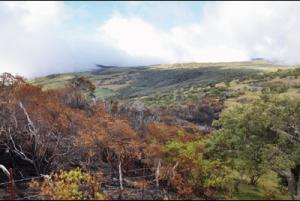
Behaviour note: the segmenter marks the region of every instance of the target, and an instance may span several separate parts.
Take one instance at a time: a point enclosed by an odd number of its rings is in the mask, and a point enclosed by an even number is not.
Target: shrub
[[[271,86],[270,88],[270,91],[274,93],[283,93],[287,91],[288,90],[288,86],[282,84],[280,85]]]
[[[275,198],[275,192],[276,194],[275,190],[267,188],[266,186],[262,185],[261,189],[262,191],[262,195],[265,200],[274,200]]]
[[[89,174],[82,171],[82,170],[78,168],[70,171],[62,171],[62,170],[58,173],[52,173],[50,179],[45,179],[41,184],[35,181],[32,182],[32,186],[40,189],[40,195],[48,199],[53,200],[81,200],[85,199],[94,200],[103,200],[107,197],[99,191],[100,183],[97,178],[92,176]]]
[[[193,198],[193,196],[204,196],[208,198],[212,198],[215,196],[215,192],[220,191],[227,192],[227,185],[231,178],[228,171],[227,167],[218,160],[211,160],[205,152],[206,148],[208,144],[208,138],[198,137],[190,137],[183,135],[179,139],[171,141],[164,146],[163,151],[165,155],[165,163],[171,165],[177,164],[177,167],[172,178],[170,180],[172,187],[176,189],[179,194],[186,198]]]

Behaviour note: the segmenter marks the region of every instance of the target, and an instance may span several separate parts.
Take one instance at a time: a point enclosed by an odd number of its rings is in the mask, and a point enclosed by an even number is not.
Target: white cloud
[[[203,17],[193,24],[185,24],[181,23],[166,29],[162,29],[153,20],[149,21],[138,15],[116,14],[104,23],[99,25],[97,32],[82,32],[82,25],[79,34],[77,26],[68,26],[74,16],[81,13],[68,7],[62,2],[24,2],[20,3],[10,2],[0,2],[0,73],[6,71],[29,76],[46,75],[44,74],[91,69],[97,63],[109,65],[142,65],[158,63],[189,62],[195,61],[202,62],[245,60],[255,57],[261,57],[291,63],[300,63],[300,55],[298,51],[300,44],[299,36],[300,32],[300,2],[217,2],[206,4]],[[163,10],[159,11],[155,8],[156,12],[163,12]],[[187,11],[186,7],[182,15]],[[146,13],[151,13],[148,9]]]
[[[296,25],[300,23],[300,3],[288,2],[220,2],[207,6],[205,12],[204,19],[195,24],[175,27],[163,32],[151,24],[137,17],[133,17],[127,18],[123,16],[115,16],[100,27],[101,35],[106,37],[112,45],[132,55],[141,56],[147,56],[155,58],[159,61],[176,62],[186,62],[190,61],[207,62],[245,60],[255,57],[264,57],[269,59],[292,63],[300,62],[300,57],[297,52],[300,47],[300,40],[296,38],[300,33],[300,28]]]
[[[47,2],[43,3],[39,2],[25,2],[21,3],[13,2],[0,2],[0,45],[0,70],[23,74],[27,76],[40,74],[42,72],[51,72],[50,68],[54,69],[59,67],[55,66],[64,62],[63,53],[65,44],[61,34],[61,19],[64,19],[64,8],[62,2]]]
[[[154,58],[159,57],[168,58],[172,55],[171,51],[168,46],[168,34],[163,32],[158,31],[154,26],[138,18],[134,18],[128,19],[129,18],[119,17],[114,17],[108,21],[102,26],[99,29],[99,36],[105,39],[115,47],[125,52],[134,57],[152,57]]]

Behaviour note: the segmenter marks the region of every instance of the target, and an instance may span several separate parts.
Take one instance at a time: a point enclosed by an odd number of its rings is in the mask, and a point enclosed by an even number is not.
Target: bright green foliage
[[[105,196],[99,192],[99,188],[100,184],[98,180],[90,175],[89,175],[78,168],[70,171],[60,171],[60,173],[55,173],[51,175],[51,179],[47,179],[41,184],[33,183],[41,189],[41,196],[45,196],[49,199],[54,200],[87,200],[85,199],[92,200],[90,199],[97,200],[104,200]]]
[[[253,185],[249,184],[242,180],[238,187],[237,191],[234,192],[232,197],[227,198],[229,199],[234,200],[236,199],[241,200],[271,200],[269,199],[276,200],[290,200],[291,198],[288,193],[286,188],[279,186],[278,178],[274,172],[270,172],[261,177],[258,182],[257,185]]]
[[[292,178],[296,181],[289,183],[290,192],[295,196],[297,187],[291,185],[296,185],[299,172],[300,158],[300,139],[299,135],[300,127],[300,99],[290,98],[279,98],[275,96],[264,95],[258,100],[251,104],[238,106],[223,112],[220,119],[213,124],[221,129],[214,133],[215,137],[211,153],[217,158],[221,158],[242,174],[248,175],[251,179],[251,183],[256,183],[260,176],[271,170],[288,179]]]
[[[211,160],[205,155],[204,151],[206,148],[208,139],[203,138],[186,142],[182,140],[175,140],[168,143],[164,146],[163,150],[165,154],[165,162],[168,164],[179,164],[178,174],[184,177],[183,181],[176,184],[181,183],[181,185],[177,186],[179,193],[184,194],[189,192],[188,189],[190,188],[194,195],[198,195],[203,196],[203,194],[208,196],[212,196],[211,193],[218,189],[218,190],[225,189],[228,182],[230,178],[228,176],[229,173],[227,168],[218,160]]]

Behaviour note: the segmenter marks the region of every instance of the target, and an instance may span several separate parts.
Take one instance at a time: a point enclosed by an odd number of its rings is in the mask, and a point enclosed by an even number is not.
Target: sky
[[[172,1],[162,2],[113,1],[97,2],[70,1],[66,2],[30,2],[0,2],[0,73],[9,72],[30,78],[55,73],[59,73],[90,70],[95,68],[95,64],[125,66],[138,66],[165,63],[192,62],[209,62],[244,61],[253,58],[262,57],[274,61],[291,64],[300,63],[300,38],[300,2],[205,2],[201,1],[181,2]]]

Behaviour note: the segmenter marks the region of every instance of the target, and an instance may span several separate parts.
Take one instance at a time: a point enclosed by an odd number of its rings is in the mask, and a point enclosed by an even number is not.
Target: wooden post
[[[143,178],[143,183],[142,196],[142,200],[144,200],[145,184],[145,178],[146,180],[145,175],[145,165],[143,165],[143,176],[142,180]]]
[[[121,164],[122,164],[120,160],[119,163],[119,175],[120,189],[123,190],[123,184],[122,171]]]
[[[174,179],[175,175],[175,171],[179,164],[178,160],[172,169],[172,179]]]
[[[159,188],[159,181],[160,171],[161,163],[161,159],[159,159],[158,164],[155,175],[156,183],[156,187]]]
[[[12,168],[9,169],[10,177],[10,182],[9,186],[10,192],[10,200],[15,200],[14,184],[13,172]]]
[[[122,164],[120,159],[119,162],[119,169],[118,167],[119,171],[119,181],[120,187],[119,196],[119,200],[122,200],[123,184],[122,171],[122,165],[121,167]]]

